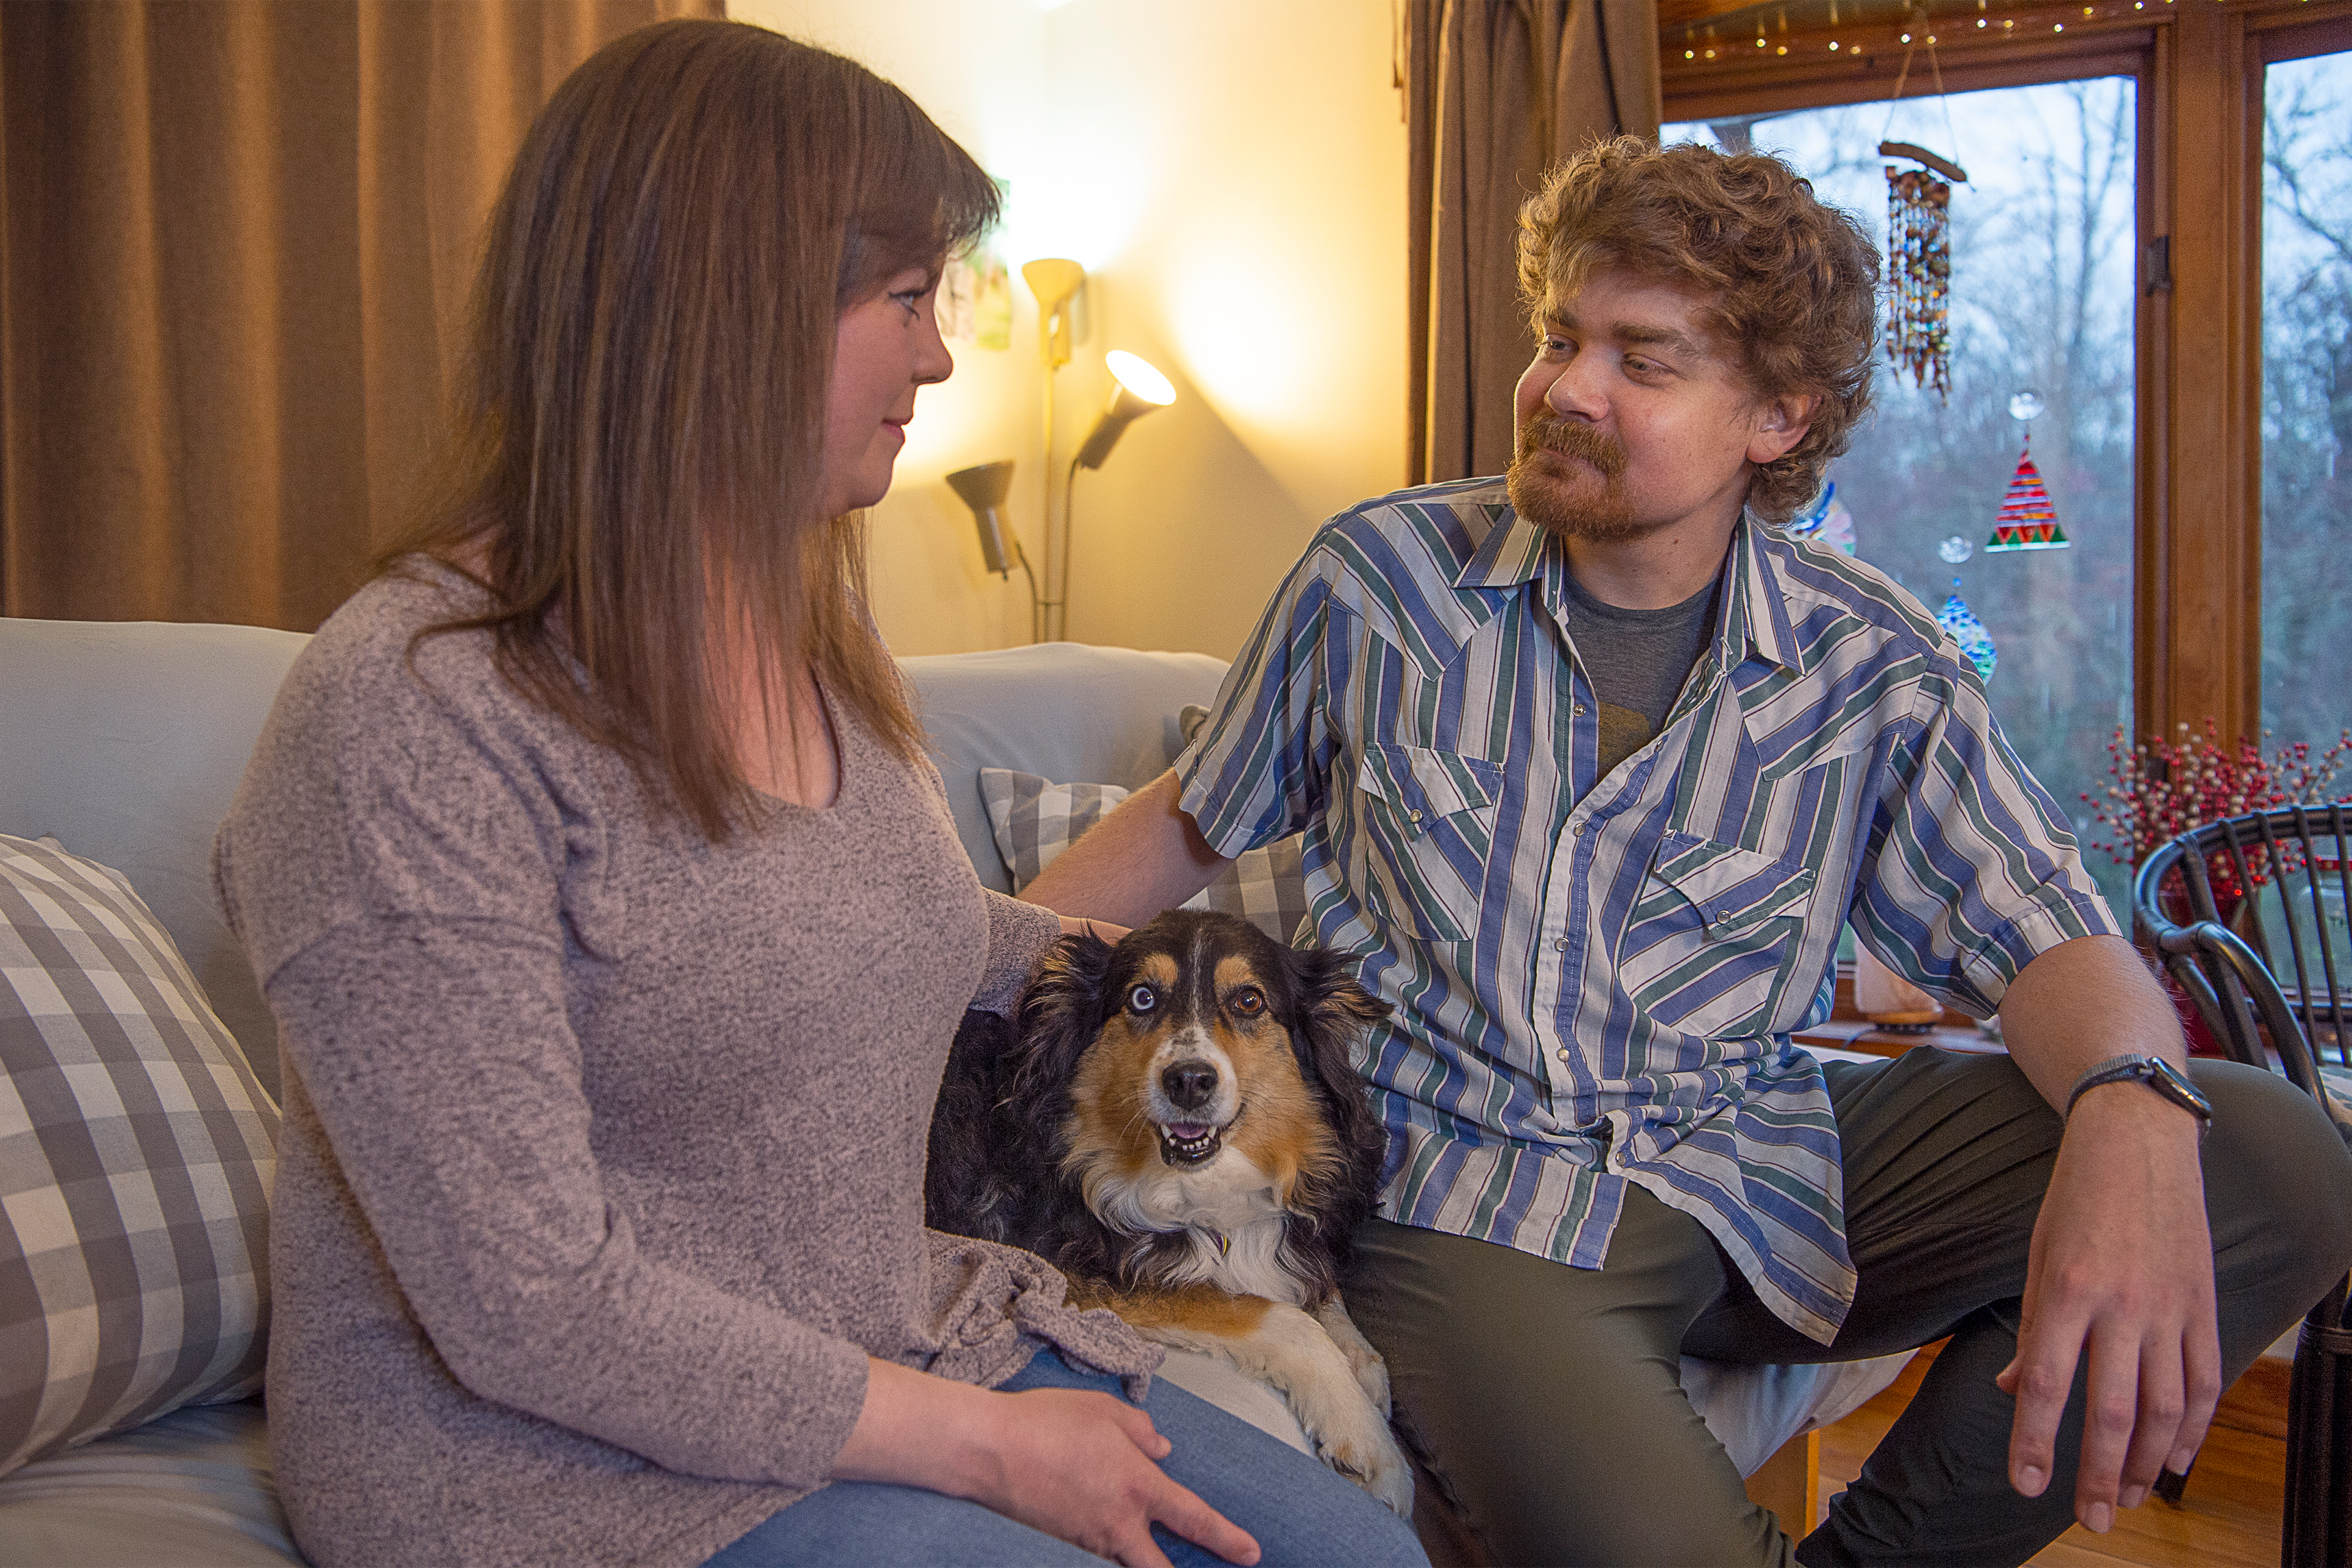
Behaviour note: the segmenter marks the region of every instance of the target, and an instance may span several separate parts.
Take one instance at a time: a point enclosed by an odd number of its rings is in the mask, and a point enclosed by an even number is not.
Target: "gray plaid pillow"
[[[1058,855],[1130,793],[1122,786],[1086,783],[1059,784],[1033,774],[1003,769],[980,769],[980,791],[990,817],[995,842],[1016,891],[1029,884]],[[1292,943],[1307,911],[1299,836],[1294,835],[1243,855],[1183,907],[1231,913],[1251,921],[1280,942]]]
[[[262,1385],[268,1309],[267,1233],[278,1113],[163,930],[121,875],[43,843],[0,836],[0,1472],[110,1432],[127,1429],[184,1405],[246,1398]]]

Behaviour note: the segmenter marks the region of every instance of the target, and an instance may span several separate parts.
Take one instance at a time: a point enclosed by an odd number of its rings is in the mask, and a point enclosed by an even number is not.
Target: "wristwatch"
[[[2069,1094],[2066,1110],[2069,1117],[2076,1101],[2089,1089],[2114,1082],[2135,1079],[2198,1117],[2201,1132],[2210,1127],[2213,1114],[2210,1103],[2179,1070],[2159,1057],[2144,1053],[2126,1053],[2097,1062],[2079,1078]]]

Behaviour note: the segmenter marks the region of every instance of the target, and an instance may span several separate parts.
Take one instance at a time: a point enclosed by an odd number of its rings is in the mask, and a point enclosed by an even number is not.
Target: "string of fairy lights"
[[[2176,0],[2114,0],[2090,5],[2059,3],[2005,5],[1978,0],[1970,10],[1964,0],[1931,17],[1927,5],[1906,5],[1899,20],[1874,21],[1858,16],[1842,23],[1836,0],[1831,0],[1825,26],[1817,8],[1792,34],[1785,6],[1737,25],[1728,21],[1684,24],[1678,38],[1665,38],[1664,64],[1704,68],[1707,63],[1750,66],[1766,61],[1817,63],[1862,57],[1883,49],[1958,45],[2065,35],[2068,30],[2142,21],[2174,5]]]

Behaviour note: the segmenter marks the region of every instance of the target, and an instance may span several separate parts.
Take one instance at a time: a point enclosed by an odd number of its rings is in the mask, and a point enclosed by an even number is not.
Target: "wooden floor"
[[[2119,1513],[2113,1530],[2100,1536],[2077,1526],[2031,1561],[2043,1568],[2116,1568],[2128,1563],[2158,1568],[2275,1568],[2279,1558],[2284,1458],[2284,1427],[2269,1432],[2271,1413],[2256,1403],[2252,1415],[2243,1397],[2229,1401],[2210,1435],[2180,1508],[2153,1499],[2139,1508]],[[1900,1380],[1862,1408],[1822,1433],[1820,1489],[1823,1505],[1856,1476],[1864,1459],[1905,1407],[1927,1362],[1916,1360]]]

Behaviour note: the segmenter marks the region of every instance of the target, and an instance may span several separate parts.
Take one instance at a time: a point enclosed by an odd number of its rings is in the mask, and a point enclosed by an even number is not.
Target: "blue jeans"
[[[1261,1568],[1428,1568],[1412,1529],[1378,1501],[1318,1461],[1165,1381],[1155,1380],[1143,1407],[1173,1447],[1162,1470],[1252,1535],[1262,1547]],[[924,1489],[880,1483],[836,1482],[780,1510],[708,1562],[705,1568],[820,1568],[850,1563],[933,1568],[1100,1568],[1103,1560],[971,1502]],[[1117,1378],[1076,1371],[1048,1349],[1003,1387],[1007,1391],[1055,1386],[1120,1394]],[[1211,1568],[1223,1561],[1155,1525],[1154,1538],[1177,1568]]]

